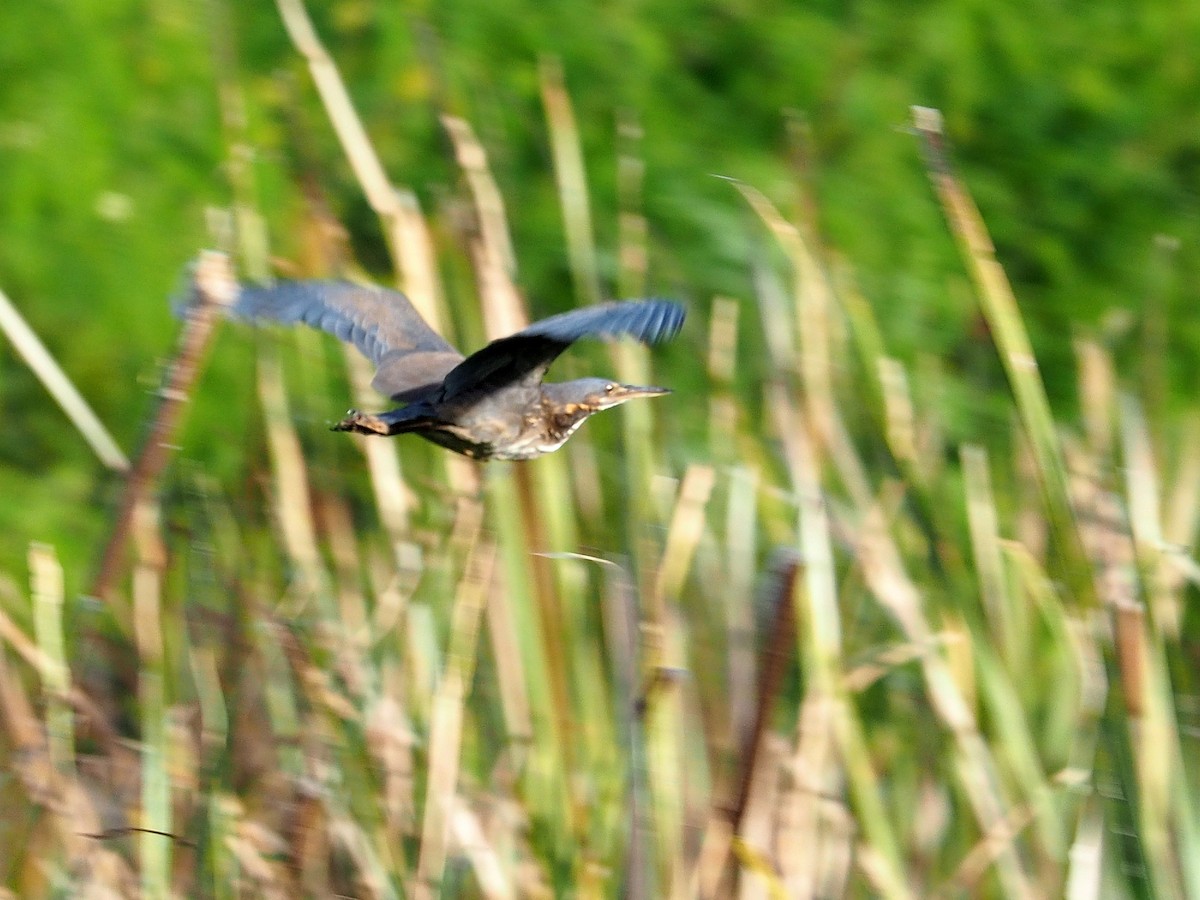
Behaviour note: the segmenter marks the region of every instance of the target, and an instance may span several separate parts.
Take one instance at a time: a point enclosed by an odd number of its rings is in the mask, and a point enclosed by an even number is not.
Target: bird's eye
[[[616,384],[612,383],[608,383],[605,387],[605,393],[612,393],[616,388]]]

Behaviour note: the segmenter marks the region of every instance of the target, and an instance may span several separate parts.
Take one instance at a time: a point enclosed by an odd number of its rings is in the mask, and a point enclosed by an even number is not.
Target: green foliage
[[[79,600],[98,558],[117,488],[23,364],[0,339],[0,605],[1,801],[0,884],[23,893],[103,885],[219,895],[272,890],[408,895],[423,878],[450,895],[486,893],[490,865],[527,892],[611,896],[636,872],[655,896],[701,869],[693,836],[714,834],[754,702],[767,702],[773,743],[759,759],[776,783],[739,848],[744,878],[804,882],[786,855],[755,863],[774,846],[761,829],[804,820],[825,893],[1059,893],[1069,877],[1096,876],[1102,896],[1179,895],[1200,885],[1193,736],[1197,458],[1191,385],[1200,332],[1189,310],[1200,257],[1200,122],[1193,97],[1200,14],[1172,3],[809,3],[376,3],[342,0],[312,10],[387,172],[419,196],[445,290],[448,335],[469,349],[484,341],[477,277],[468,249],[471,194],[438,117],[451,112],[475,126],[508,209],[520,289],[537,317],[577,302],[538,68],[559,59],[579,130],[603,291],[642,278],[622,252],[621,214],[645,216],[648,292],[684,298],[693,310],[687,332],[651,358],[656,377],[677,390],[651,417],[599,416],[560,453],[520,470],[493,466],[478,489],[434,447],[398,440],[395,476],[367,466],[360,445],[325,432],[352,396],[338,347],[320,336],[222,326],[159,497],[166,524],[139,531],[139,572],[111,608]],[[251,206],[283,271],[317,275],[346,262],[392,281],[393,252],[271,5],[109,2],[0,7],[0,284],[125,448],[136,447],[178,329],[167,300],[207,233],[206,207]],[[1020,302],[1019,314],[972,284],[907,128],[912,103],[942,108],[959,166]],[[778,704],[754,697],[753,583],[778,545],[804,550],[798,643]],[[706,370],[712,297],[733,297],[737,329],[732,373]],[[581,346],[560,364],[564,373],[650,365]],[[287,416],[272,407],[262,349],[282,355]],[[348,229],[348,258],[313,223],[316,198]],[[64,704],[57,639],[65,630],[68,675],[99,707]],[[80,838],[133,810],[144,831]],[[31,540],[54,545],[67,589],[53,590],[53,556],[27,556]],[[634,196],[619,179],[621,156],[646,167]],[[403,523],[392,521],[383,488],[397,488]],[[1022,368],[1027,330],[1041,371]],[[1114,359],[1127,395],[1103,376]]]
[[[342,2],[318,9],[318,23],[345,75],[385,165],[435,209],[450,201],[457,177],[436,117],[443,107],[477,124],[511,209],[521,284],[540,314],[566,307],[571,294],[538,92],[538,59],[561,57],[579,119],[606,285],[615,285],[617,121],[639,122],[643,135],[634,148],[646,163],[645,207],[652,237],[650,288],[699,300],[714,293],[747,296],[746,262],[757,254],[726,184],[708,174],[737,176],[786,201],[795,197],[784,112],[799,109],[807,122],[806,169],[824,235],[848,257],[903,359],[922,349],[956,362],[955,373],[986,396],[996,386],[997,364],[973,350],[972,308],[948,284],[959,276],[902,125],[913,102],[943,108],[967,175],[1023,299],[1054,399],[1069,403],[1070,356],[1064,328],[1096,329],[1106,311],[1141,305],[1156,234],[1179,241],[1161,299],[1170,359],[1195,356],[1200,344],[1182,286],[1197,267],[1198,230],[1193,187],[1199,153],[1190,64],[1198,18],[1159,1],[1128,6],[925,3],[900,11],[884,1],[844,6],[784,2],[688,4],[414,4],[403,12],[365,2]],[[278,254],[294,256],[300,203],[293,185],[300,170],[315,172],[350,231],[358,257],[385,278],[382,240],[271,8],[251,5],[217,13],[175,0],[150,6],[126,0],[114,4],[64,6],[46,30],[47,8],[14,3],[1,12],[0,57],[11,76],[0,103],[1,223],[0,278],[127,448],[134,442],[174,327],[164,303],[185,260],[205,241],[202,209],[227,202],[212,47],[234,64],[256,154],[253,175]],[[20,364],[3,356],[9,420],[47,419],[33,445],[11,433],[0,446],[5,462],[17,466],[34,445],[41,470],[89,465],[64,422],[39,407],[37,390],[21,390]],[[201,398],[196,414],[202,423],[221,421],[228,409]],[[990,427],[964,414],[950,424],[964,438]],[[1171,389],[1186,386],[1190,369],[1171,366]]]

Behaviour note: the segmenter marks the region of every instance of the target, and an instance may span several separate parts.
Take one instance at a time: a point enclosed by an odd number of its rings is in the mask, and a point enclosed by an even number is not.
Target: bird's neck
[[[545,436],[555,443],[555,449],[568,439],[583,423],[590,416],[592,411],[583,405],[569,401],[564,402],[543,394],[542,403]]]

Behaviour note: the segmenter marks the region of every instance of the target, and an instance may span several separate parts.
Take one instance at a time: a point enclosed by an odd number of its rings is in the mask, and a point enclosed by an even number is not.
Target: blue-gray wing
[[[601,304],[557,315],[538,322],[511,336],[496,340],[464,360],[445,376],[443,399],[449,399],[479,390],[491,390],[526,379],[540,381],[552,362],[576,340],[587,337],[612,338],[627,336],[649,345],[669,340],[681,329],[685,316],[685,309],[676,302],[658,299]]]
[[[411,399],[436,384],[463,359],[462,354],[429,327],[404,294],[375,286],[329,281],[282,281],[270,286],[243,286],[232,309],[234,314],[247,319],[268,319],[288,324],[301,323],[326,331],[358,348],[378,368],[372,385],[381,392],[399,399]]]

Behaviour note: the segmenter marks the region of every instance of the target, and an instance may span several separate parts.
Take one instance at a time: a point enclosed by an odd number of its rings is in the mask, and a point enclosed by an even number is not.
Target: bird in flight
[[[679,303],[658,299],[605,303],[556,315],[495,341],[466,358],[432,329],[402,293],[378,287],[330,281],[283,281],[270,286],[241,286],[230,309],[238,317],[302,323],[331,333],[355,346],[377,366],[372,387],[404,406],[374,415],[352,410],[332,430],[384,436],[411,433],[476,460],[525,460],[559,449],[590,415],[633,399],[670,393],[666,388],[624,384],[596,377],[549,384],[542,380],[553,361],[577,339],[630,337],[650,345],[671,339],[681,328],[686,313]]]

